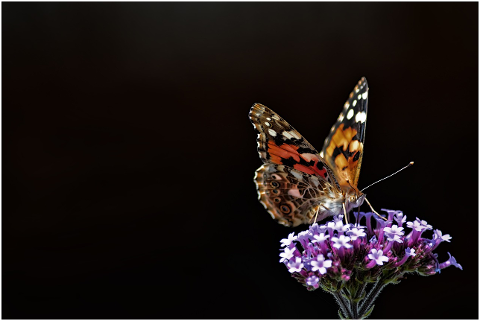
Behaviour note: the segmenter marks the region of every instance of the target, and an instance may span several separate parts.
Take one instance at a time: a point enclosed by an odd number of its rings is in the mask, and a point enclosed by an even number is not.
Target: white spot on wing
[[[350,109],[346,116],[349,121],[352,117],[353,117],[354,113],[353,109]]]
[[[269,127],[271,126],[269,122],[265,122],[265,124],[268,128]]]
[[[299,134],[296,132],[292,130],[292,131],[289,132],[292,134],[293,138],[294,136],[296,139],[300,139],[301,138]]]
[[[270,117],[266,117],[266,120],[271,121],[271,118]]]
[[[296,133],[294,132],[296,131],[285,131],[281,134],[288,139],[290,139],[294,138],[298,139],[301,137]]]
[[[352,104],[354,108],[356,106],[357,100],[354,100]]]
[[[320,157],[324,158],[324,153],[322,152],[324,151],[320,152]]]
[[[343,121],[344,117],[343,113],[341,113],[338,118],[338,121],[341,121],[339,122]]]
[[[362,122],[362,123],[366,121],[366,113],[362,111],[363,112],[358,112],[355,117],[355,121],[358,122]]]
[[[318,158],[319,157],[315,154],[307,153],[303,153],[301,154],[302,158],[303,158],[308,162],[310,162],[312,160],[317,160]]]
[[[358,96],[358,99],[361,99],[362,97],[362,95],[360,93]]]
[[[281,134],[288,139],[290,139],[294,136],[290,136],[292,135],[288,133],[290,132],[285,131]]]
[[[278,134],[272,129],[268,129],[269,134],[274,137]]]
[[[303,180],[303,177],[299,172],[295,170],[291,170],[290,172],[295,178],[299,180]]]
[[[268,172],[272,172],[276,171],[276,169],[274,165],[273,164],[269,164],[266,168],[265,166],[265,170]]]
[[[362,94],[363,99],[367,99],[368,95],[368,92],[366,92]]]
[[[317,177],[313,176],[311,176],[310,179],[311,183],[312,181],[316,188],[317,186],[318,188],[319,182],[319,181]]]

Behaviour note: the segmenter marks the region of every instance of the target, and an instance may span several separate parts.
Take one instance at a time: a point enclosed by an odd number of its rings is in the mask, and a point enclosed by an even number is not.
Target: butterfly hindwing
[[[362,78],[358,83],[350,94],[348,99],[345,103],[343,109],[325,141],[320,155],[334,171],[341,185],[348,185],[347,180],[352,186],[357,186],[362,161],[364,144],[368,101],[368,85],[366,79]]]
[[[324,218],[324,215],[328,216],[324,208],[321,204],[322,199],[338,197],[338,190],[321,178],[315,175],[308,174],[287,166],[270,163],[265,163],[256,171],[255,180],[260,201],[272,217],[278,221],[282,225],[295,227],[300,224],[304,224],[313,223],[314,219],[320,220]]]
[[[318,151],[296,130],[281,117],[276,113],[264,105],[256,103],[252,106],[249,116],[252,123],[258,134],[257,139],[257,147],[261,160],[265,163],[271,163],[288,166],[294,168],[307,174],[314,174],[322,178],[331,184],[339,186],[334,176],[333,172],[319,155]]]

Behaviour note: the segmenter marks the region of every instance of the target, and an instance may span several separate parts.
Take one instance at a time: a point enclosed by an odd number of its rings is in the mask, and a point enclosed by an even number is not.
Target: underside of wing
[[[345,103],[343,109],[325,141],[320,155],[334,171],[338,180],[341,185],[348,185],[347,180],[351,184],[356,187],[358,183],[363,154],[368,101],[368,85],[366,79],[362,78],[358,83],[350,94],[348,99]]]
[[[304,173],[317,175],[332,185],[339,186],[333,172],[319,156],[318,151],[296,130],[292,126],[276,113],[264,105],[256,103],[252,106],[249,116],[252,123],[257,132],[257,147],[261,160],[265,163],[272,163],[287,166],[298,170]]]
[[[270,163],[266,163],[257,170],[255,176],[255,182],[258,190],[259,200],[273,218],[283,225],[296,227],[300,224],[306,224],[321,220],[325,217],[338,214],[341,209],[341,193],[333,186],[325,180],[315,175],[308,174],[287,166]]]

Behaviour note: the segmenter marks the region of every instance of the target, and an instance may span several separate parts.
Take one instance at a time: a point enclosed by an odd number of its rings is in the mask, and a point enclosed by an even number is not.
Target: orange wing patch
[[[282,159],[289,159],[291,156],[295,161],[299,162],[300,160],[300,156],[298,152],[297,151],[299,147],[297,146],[290,145],[286,144],[281,144],[283,145],[279,146],[273,141],[271,139],[268,143],[268,151],[270,155],[270,161],[277,164],[282,164]]]
[[[270,161],[276,164],[283,165],[282,160],[287,160],[291,158],[297,163],[292,166],[296,169],[308,174],[313,174],[320,175],[322,178],[327,179],[327,170],[322,162],[320,169],[317,165],[320,160],[317,155],[308,153],[301,154],[298,152],[299,146],[292,145],[288,144],[283,144],[279,146],[271,139],[268,143],[268,152],[270,156]],[[308,166],[301,164],[301,159],[307,163],[311,163],[313,160],[313,165],[308,165]]]
[[[357,140],[353,140],[358,131],[351,127],[344,129],[344,124],[340,124],[333,135],[329,145],[326,149],[327,155],[333,158],[340,177],[344,180],[348,180],[355,186],[358,180],[359,168],[363,147],[363,143]],[[338,150],[339,153],[334,157],[335,150]],[[357,153],[361,153],[357,157],[356,156]]]
[[[338,147],[342,146],[344,151],[346,151],[348,146],[349,146],[352,141],[353,137],[356,135],[357,131],[351,127],[344,130],[343,131],[344,125],[345,124],[341,124],[337,129],[335,133],[332,137],[330,144],[327,148],[327,154],[331,156],[333,153],[335,148]],[[357,142],[359,141],[354,141]]]

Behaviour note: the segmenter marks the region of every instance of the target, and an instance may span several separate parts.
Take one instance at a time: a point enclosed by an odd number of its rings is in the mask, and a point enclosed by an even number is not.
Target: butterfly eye
[[[272,181],[271,183],[272,187],[276,187],[275,188],[279,187],[279,183],[275,181]]]
[[[280,208],[281,211],[286,214],[290,213],[291,210],[289,206],[285,205],[281,205]]]

